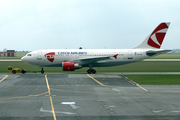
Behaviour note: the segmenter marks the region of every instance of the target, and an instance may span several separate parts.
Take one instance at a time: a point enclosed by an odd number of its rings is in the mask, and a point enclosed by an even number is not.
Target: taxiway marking
[[[138,84],[136,84],[137,86],[147,92],[149,91]]]
[[[126,78],[123,74],[123,78],[133,85],[135,85],[141,89],[147,92],[148,92],[148,90],[144,88],[134,81],[132,80],[127,77]]]
[[[107,86],[103,84],[88,74],[86,75],[89,77],[102,86]]]
[[[34,95],[22,96],[14,97],[8,98],[4,98],[0,99],[1,100],[6,100],[17,99],[21,98],[34,97],[46,94],[49,92],[44,92],[46,93],[42,93]]]
[[[1,78],[0,83],[8,77],[8,75],[7,75],[2,79]]]
[[[133,81],[126,77],[124,78],[133,85],[135,84],[136,86],[147,92],[148,92],[148,90],[144,88],[137,83]],[[88,74],[86,75],[89,77],[102,86],[106,86],[108,85],[105,85],[100,82]],[[113,87],[114,86],[107,86],[109,87]]]
[[[46,73],[45,77],[47,85],[49,95],[52,109],[52,113],[53,113],[54,120],[56,120],[56,115],[54,109],[53,103],[50,91],[49,83],[48,82],[47,75]]]

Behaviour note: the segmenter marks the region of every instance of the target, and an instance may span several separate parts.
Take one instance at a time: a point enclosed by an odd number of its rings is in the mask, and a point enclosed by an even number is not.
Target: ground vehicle
[[[27,71],[24,69],[14,68],[11,66],[9,66],[8,69],[8,73],[14,73],[12,74],[20,73],[25,74]]]

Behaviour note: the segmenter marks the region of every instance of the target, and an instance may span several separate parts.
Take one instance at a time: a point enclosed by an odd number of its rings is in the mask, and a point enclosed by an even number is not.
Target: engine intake
[[[62,66],[63,71],[74,71],[75,69],[79,69],[83,67],[77,63],[71,62],[64,62],[63,61]]]

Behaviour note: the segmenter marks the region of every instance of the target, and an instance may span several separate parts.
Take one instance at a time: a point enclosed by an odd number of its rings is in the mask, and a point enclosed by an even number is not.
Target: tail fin
[[[165,22],[160,24],[159,24],[155,30],[154,28],[154,31],[149,35],[137,46],[132,49],[160,49],[161,46],[165,36],[168,28],[169,28],[170,22]]]

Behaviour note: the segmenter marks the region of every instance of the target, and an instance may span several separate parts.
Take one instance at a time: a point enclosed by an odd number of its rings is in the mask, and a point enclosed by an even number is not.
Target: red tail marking
[[[156,37],[158,41],[160,44],[161,45],[166,34],[167,33],[156,33]]]
[[[167,33],[161,32],[162,33],[157,33],[158,31],[169,27],[167,25],[166,23],[163,23],[159,25],[153,32],[150,36],[148,42],[149,45],[156,48],[160,48],[161,47],[160,44],[161,45],[166,34]],[[154,42],[155,41],[151,39],[151,37],[154,33],[157,39],[157,41],[158,41],[160,45],[159,46],[158,44]]]
[[[116,60],[117,59],[117,55],[119,54],[117,54],[113,56]]]

